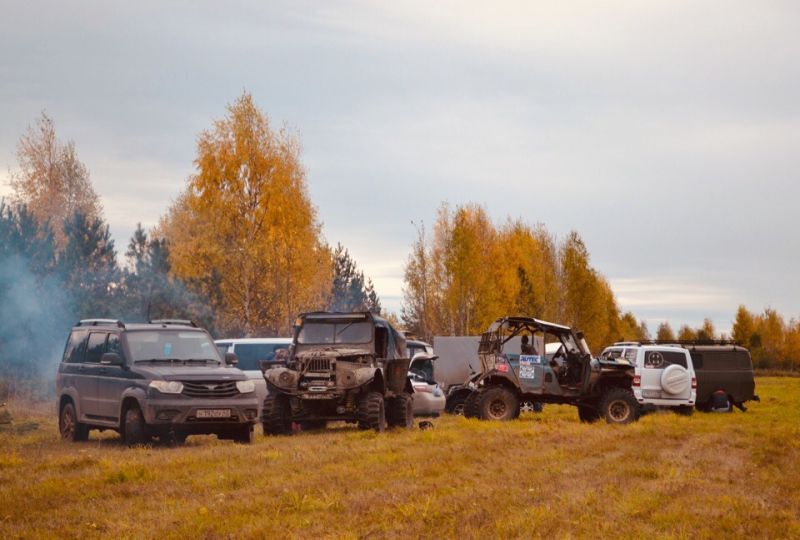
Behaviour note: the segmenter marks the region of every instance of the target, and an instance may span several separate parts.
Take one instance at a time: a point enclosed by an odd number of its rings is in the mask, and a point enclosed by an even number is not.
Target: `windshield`
[[[212,361],[216,363],[222,363],[217,347],[206,333],[197,331],[159,330],[157,331],[133,331],[126,334],[127,342],[133,361],[176,361]]]
[[[298,334],[297,342],[301,344],[332,344],[336,343],[359,344],[363,344],[372,342],[372,334],[373,326],[371,322],[367,321],[353,321],[351,322],[309,322],[305,323]]]

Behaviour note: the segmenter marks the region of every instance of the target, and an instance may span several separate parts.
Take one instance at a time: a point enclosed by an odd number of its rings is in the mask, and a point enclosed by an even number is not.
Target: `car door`
[[[130,372],[124,366],[101,363],[99,367],[98,386],[98,401],[99,415],[104,421],[119,422],[121,396],[127,385]],[[117,354],[125,361],[118,333],[111,332],[107,336],[103,352],[112,352]]]
[[[97,331],[91,331],[86,342],[85,353],[83,362],[79,368],[83,385],[79,390],[81,398],[82,413],[84,417],[90,420],[96,420],[102,417],[101,410],[98,399],[99,378],[101,377],[101,370],[100,359],[105,350],[105,345],[107,332]]]
[[[538,333],[531,335],[530,344],[523,352],[521,340],[515,338],[506,344],[504,351],[505,356],[516,372],[521,389],[523,393],[542,394],[544,385],[545,353],[545,338],[543,334]]]

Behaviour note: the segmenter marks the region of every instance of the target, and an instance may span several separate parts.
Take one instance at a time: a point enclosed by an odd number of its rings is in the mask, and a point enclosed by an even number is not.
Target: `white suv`
[[[643,406],[653,406],[661,408],[671,408],[681,414],[688,415],[692,414],[696,398],[696,377],[691,356],[688,350],[679,346],[665,345],[649,345],[636,342],[618,342],[602,351],[602,357],[626,360],[635,367],[632,389],[637,400]]]

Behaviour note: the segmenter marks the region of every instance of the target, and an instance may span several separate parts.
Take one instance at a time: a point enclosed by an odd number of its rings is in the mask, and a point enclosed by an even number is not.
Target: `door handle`
[[[81,372],[85,371],[85,367],[83,365],[79,365],[77,368],[78,371]]]
[[[103,367],[101,368],[99,368],[98,372],[101,374],[105,374],[107,372],[107,368]]]

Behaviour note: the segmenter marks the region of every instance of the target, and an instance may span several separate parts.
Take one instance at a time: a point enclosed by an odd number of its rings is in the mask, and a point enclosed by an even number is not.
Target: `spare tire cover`
[[[673,364],[667,367],[663,372],[661,376],[661,385],[663,390],[668,393],[675,395],[680,394],[686,391],[691,383],[688,371],[682,366]]]

